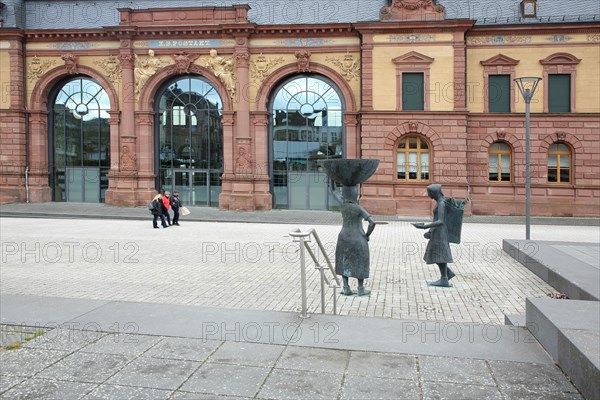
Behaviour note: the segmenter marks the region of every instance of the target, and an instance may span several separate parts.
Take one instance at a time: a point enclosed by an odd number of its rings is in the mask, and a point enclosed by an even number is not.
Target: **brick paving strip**
[[[297,225],[246,223],[182,222],[182,226],[152,230],[150,221],[46,219],[24,219],[2,218],[2,259],[0,288],[3,294],[32,294],[42,296],[206,306],[236,309],[279,311],[298,311],[301,303],[298,245],[287,234],[297,228],[306,229],[314,225]],[[404,319],[503,324],[505,314],[524,314],[525,297],[542,297],[555,290],[501,251],[502,238],[522,237],[523,226],[505,225],[465,224],[462,245],[453,247],[456,276],[453,288],[432,288],[425,283],[438,277],[437,266],[424,264],[422,256],[427,240],[407,222],[391,222],[386,225],[378,225],[370,240],[371,276],[366,282],[372,291],[371,297],[346,297],[338,294],[338,312],[343,315]],[[598,237],[598,226],[575,227],[563,226],[560,234],[566,241],[586,241]],[[310,267],[308,271],[308,306],[311,311],[320,311],[320,301],[318,271]],[[332,259],[340,226],[320,225],[317,230]],[[533,238],[544,240],[556,238],[556,229],[550,226],[533,226]],[[331,311],[333,294],[327,293],[327,312]]]

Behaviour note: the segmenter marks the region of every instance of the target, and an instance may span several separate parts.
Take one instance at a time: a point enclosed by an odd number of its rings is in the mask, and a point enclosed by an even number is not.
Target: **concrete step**
[[[22,295],[0,294],[1,314],[1,324],[46,327],[66,326],[78,329],[114,332],[115,327],[134,329],[137,334],[195,338],[209,340],[230,340],[234,341],[360,351],[366,351],[520,362],[553,365],[553,361],[526,328],[517,326],[490,325],[469,323],[358,317],[322,314],[312,314],[305,320],[296,313],[240,310],[178,305],[72,299]]]
[[[558,291],[567,295],[569,299],[600,301],[600,262],[597,258],[599,244],[595,243],[578,243],[543,241],[529,241],[504,239],[503,244],[504,251]]]
[[[553,359],[572,380],[575,385],[587,399],[600,399],[600,302],[592,301],[537,298],[528,298],[526,302],[526,320],[527,326],[534,336],[542,345]]]
[[[526,316],[524,315],[515,314],[511,314],[509,315],[505,315],[505,325],[512,326],[517,326],[521,327],[526,326]]]

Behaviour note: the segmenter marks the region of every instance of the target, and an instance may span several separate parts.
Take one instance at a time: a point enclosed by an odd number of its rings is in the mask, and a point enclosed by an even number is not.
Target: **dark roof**
[[[44,1],[38,0],[1,0],[6,4],[5,15],[5,27],[15,26],[15,25],[29,29],[53,29],[96,28],[119,25],[119,15],[115,7],[130,7],[135,9],[175,7],[222,6],[237,4],[248,4],[251,8],[249,12],[250,21],[261,25],[280,24],[307,24],[346,23],[378,21],[380,9],[389,4],[390,0],[283,0],[275,1],[253,0],[181,0],[175,1],[153,0],[120,1],[110,0]],[[577,0],[573,1],[545,0],[537,0],[537,18],[520,18],[520,0],[437,0],[446,7],[446,19],[476,19],[478,25],[529,24],[589,21],[600,21],[600,2],[596,0]],[[18,24],[19,6],[25,4],[24,23]]]

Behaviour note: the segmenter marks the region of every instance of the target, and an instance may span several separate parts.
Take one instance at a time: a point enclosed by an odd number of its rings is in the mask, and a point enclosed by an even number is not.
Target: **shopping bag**
[[[190,214],[191,213],[189,209],[186,207],[184,206],[180,208],[180,212],[182,216],[185,216]]]

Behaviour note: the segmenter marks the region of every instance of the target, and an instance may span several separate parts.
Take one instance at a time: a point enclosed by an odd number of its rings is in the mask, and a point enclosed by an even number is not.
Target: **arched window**
[[[429,168],[430,162],[430,147],[427,141],[417,136],[409,136],[400,140],[396,149],[397,153],[397,179],[405,181],[428,181],[430,178]]]
[[[110,168],[110,132],[109,119],[110,101],[107,93],[103,87],[95,81],[86,77],[76,77],[63,84],[54,92],[50,117],[51,122],[50,138],[51,148],[49,153],[50,183],[55,201],[90,202],[103,202],[108,185],[108,172]]]
[[[510,147],[506,143],[500,142],[496,142],[491,145],[489,149],[489,180],[492,182],[512,182],[512,155]]]
[[[564,143],[557,142],[550,146],[548,152],[548,182],[553,183],[571,183],[572,178],[571,177],[572,154],[570,148]]]
[[[272,190],[275,208],[304,209],[328,209],[337,205],[336,201],[330,201],[330,195],[327,188],[327,178],[321,167],[321,161],[334,158],[343,158],[345,141],[343,122],[344,102],[339,90],[334,83],[324,77],[316,75],[305,75],[294,77],[282,83],[276,90],[271,100],[271,162]]]

